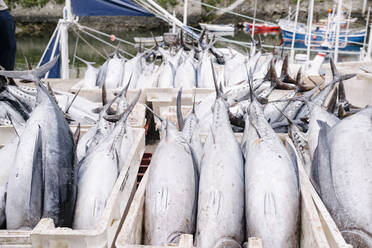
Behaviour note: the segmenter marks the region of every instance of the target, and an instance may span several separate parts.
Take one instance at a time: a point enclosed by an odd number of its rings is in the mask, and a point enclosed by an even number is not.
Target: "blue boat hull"
[[[340,33],[340,37],[339,40],[344,42],[347,37],[347,43],[363,43],[364,41],[365,36],[365,32],[358,32],[346,37],[346,36],[345,33]],[[317,32],[313,32],[311,39],[311,42],[314,42],[314,45],[319,44],[320,44],[324,41],[323,37],[325,34],[325,32],[319,31]],[[285,30],[282,30],[283,38],[284,42],[291,41],[292,41],[293,36],[293,32]],[[306,37],[306,35],[301,33],[296,33],[295,36],[295,41],[297,42],[301,41],[304,42]],[[329,37],[328,41],[334,41],[336,40],[336,36],[335,34],[331,34],[330,39]]]

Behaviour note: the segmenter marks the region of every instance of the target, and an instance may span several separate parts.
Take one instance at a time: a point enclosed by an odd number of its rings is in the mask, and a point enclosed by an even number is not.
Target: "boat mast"
[[[252,28],[252,37],[254,40],[255,30],[256,17],[257,5],[257,0],[255,0],[254,9],[254,16]]]
[[[336,41],[335,45],[334,62],[337,63],[338,61],[338,53],[339,47],[340,29],[341,14],[342,10],[342,0],[338,0],[337,13],[336,21],[337,19],[336,28]]]
[[[312,39],[311,34],[312,28],[313,16],[314,0],[310,0],[309,4],[308,23],[308,32],[307,53],[307,63],[309,63],[310,59],[311,40]]]
[[[366,42],[368,31],[369,25],[370,11],[370,7],[368,7],[368,11],[366,21],[365,34],[363,42],[363,49],[362,47],[363,54],[365,52]]]
[[[61,53],[61,78],[64,79],[69,79],[69,63],[68,50],[69,52],[68,45],[68,30],[69,22],[70,24],[73,20],[73,16],[71,4],[71,0],[66,0],[65,2],[65,6],[63,10],[63,19],[60,19],[60,41]]]
[[[290,60],[293,64],[294,60],[294,48],[295,40],[297,25],[299,10],[300,0],[297,0],[296,11],[294,26],[293,34],[292,38],[291,51],[290,56]]]
[[[184,0],[184,8],[183,23],[186,27],[187,25],[187,16],[188,12],[187,14],[188,10],[188,0]]]
[[[366,60],[371,60],[372,44],[372,25],[371,23],[370,28],[369,41],[368,45],[368,49],[366,57]]]

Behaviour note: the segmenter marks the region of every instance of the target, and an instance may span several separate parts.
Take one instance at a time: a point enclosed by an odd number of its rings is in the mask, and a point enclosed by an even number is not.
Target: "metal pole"
[[[290,60],[293,64],[294,59],[294,55],[295,55],[294,51],[295,37],[297,29],[297,25],[299,10],[300,0],[297,0],[296,11],[294,26],[293,34],[292,39],[291,49],[290,56]]]
[[[252,37],[254,40],[255,28],[256,18],[257,4],[257,0],[255,0],[254,9],[254,16],[252,28]]]
[[[183,23],[186,27],[187,25],[187,18],[188,12],[187,14],[188,10],[188,0],[184,0],[184,10]]]
[[[175,22],[173,22],[172,27],[172,33],[175,34],[176,32],[176,26]],[[176,15],[174,9],[173,12],[173,16],[176,20]]]
[[[312,27],[313,15],[314,0],[311,0],[309,8],[310,8],[308,20],[308,33],[307,56],[307,62],[311,61],[310,60],[310,56],[311,42],[312,37],[311,36]]]
[[[67,24],[64,20],[62,24],[61,22],[60,32],[61,36],[60,38],[61,56],[61,78],[64,79],[69,79],[69,70],[68,45],[68,22]]]
[[[339,0],[338,2],[337,11],[337,15],[336,34],[335,52],[334,57],[334,62],[337,63],[338,61],[338,53],[339,47],[340,29],[340,24],[342,8],[342,0]]]
[[[368,31],[369,22],[370,14],[370,8],[369,6],[368,10],[366,22],[365,35],[363,43],[363,52],[364,52],[366,44],[366,42]]]
[[[363,3],[362,15],[364,16],[367,4],[367,0],[364,0]]]
[[[371,60],[372,44],[372,23],[370,27],[369,41],[368,45],[368,49],[366,57],[368,57],[365,59],[370,60]]]
[[[59,29],[57,31],[55,40],[54,44],[50,58],[50,62],[55,56],[55,54],[57,47],[58,41],[60,40],[61,30],[62,25],[59,25]],[[49,76],[49,72],[51,71],[48,71],[45,76],[44,78],[47,79]]]
[[[71,0],[66,0],[65,2],[65,6],[63,10],[63,20],[61,20],[60,32],[60,36],[61,58],[61,78],[64,79],[69,79],[69,56],[68,51],[69,53],[68,40],[68,26],[71,21],[72,23],[73,17],[71,5]]]

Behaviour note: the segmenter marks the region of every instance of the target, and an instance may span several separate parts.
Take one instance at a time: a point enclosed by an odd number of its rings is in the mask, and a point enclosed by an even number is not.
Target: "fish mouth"
[[[358,229],[355,228],[351,229],[346,229],[341,231],[342,236],[344,237],[347,242],[355,247],[372,247],[372,234],[369,232],[362,229]]]

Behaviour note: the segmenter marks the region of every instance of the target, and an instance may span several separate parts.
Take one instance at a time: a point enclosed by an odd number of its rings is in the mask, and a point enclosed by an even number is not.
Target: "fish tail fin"
[[[180,87],[180,88],[177,95],[177,100],[176,104],[177,110],[177,120],[179,128],[179,131],[182,131],[184,127],[184,120],[182,114],[182,87]]]
[[[213,247],[214,248],[223,248],[227,247],[232,248],[242,248],[241,244],[235,240],[229,237],[223,237],[217,241]]]

